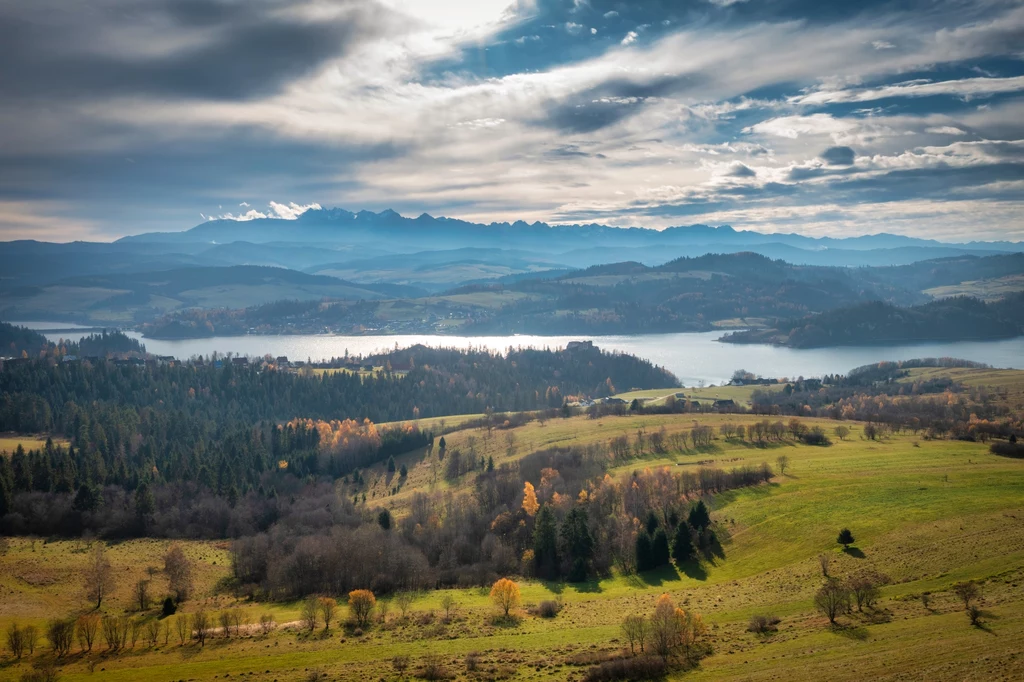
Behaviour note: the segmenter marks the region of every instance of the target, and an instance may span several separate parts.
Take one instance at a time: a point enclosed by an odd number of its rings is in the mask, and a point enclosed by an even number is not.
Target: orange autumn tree
[[[497,608],[502,611],[502,615],[507,618],[510,614],[511,610],[520,605],[521,601],[520,589],[517,583],[507,578],[501,578],[493,584],[490,594],[490,598]]]
[[[351,615],[356,624],[360,627],[364,627],[368,625],[374,608],[377,603],[373,591],[362,589],[352,591],[348,594],[349,599],[348,603]]]
[[[534,487],[528,480],[524,485],[524,496],[522,506],[523,509],[528,515],[532,517],[536,515],[540,507]]]
[[[677,655],[689,662],[697,661],[708,652],[701,642],[707,630],[700,615],[675,606],[668,594],[663,594],[659,597],[654,613],[650,619],[650,635],[652,646],[656,653],[666,658]]]

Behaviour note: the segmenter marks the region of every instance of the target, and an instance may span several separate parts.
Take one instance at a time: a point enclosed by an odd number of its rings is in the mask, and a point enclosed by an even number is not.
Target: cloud
[[[769,119],[745,128],[743,132],[749,132],[793,139],[797,138],[803,135],[838,135],[850,132],[856,127],[856,123],[836,118],[829,114],[817,113],[806,116],[788,116]]]
[[[1024,72],[1019,61],[1024,9],[1007,2],[965,3],[954,0],[861,3],[779,2],[700,3],[534,0],[482,0],[471,5],[413,0],[98,0],[74,4],[40,1],[0,4],[0,201],[23,202],[22,214],[46,216],[45,201],[68,208],[70,214],[106,233],[187,228],[197,214],[222,214],[217,206],[238,206],[238,213],[289,217],[312,204],[452,215],[477,220],[591,218],[610,224],[670,225],[687,218],[820,231],[832,214],[847,231],[879,231],[870,205],[884,202],[887,216],[903,201],[920,215],[923,200],[951,203],[924,223],[899,219],[900,229],[920,230],[967,224],[967,213],[1009,201],[1022,179],[1013,141],[1024,139]],[[828,148],[856,149],[856,163],[835,163]],[[1003,220],[990,229],[1010,230],[1007,208],[990,209]],[[295,200],[276,210],[269,200],[282,195]]]
[[[864,102],[883,99],[906,97],[952,96],[968,99],[1005,93],[1014,93],[1024,90],[1024,76],[996,78],[983,77],[946,81],[933,82],[923,79],[873,88],[856,88],[832,90],[824,89],[791,98],[790,101],[797,104],[813,104],[817,105],[846,102]]]
[[[256,219],[275,218],[287,220],[295,220],[308,210],[322,210],[321,204],[315,203],[301,205],[291,202],[286,204],[270,201],[266,212],[252,209],[240,214],[227,213],[217,216],[217,219],[225,219],[241,221],[247,221]],[[242,202],[239,206],[248,207],[248,203]]]
[[[727,176],[739,178],[745,178],[756,177],[757,173],[752,169],[746,165],[740,162],[734,162],[726,174]]]
[[[341,57],[384,31],[390,21],[399,21],[374,2],[338,2],[318,12],[315,3],[292,4],[279,0],[243,3],[220,0],[100,0],[94,3],[65,3],[58,0],[38,0],[31,3],[6,3],[0,6],[0,83],[7,97],[80,97],[129,93],[169,97],[241,99],[277,92],[292,80],[311,74],[330,60]]]
[[[841,166],[853,165],[855,158],[855,153],[853,149],[847,146],[834,146],[826,149],[821,153],[820,157],[830,165]]]

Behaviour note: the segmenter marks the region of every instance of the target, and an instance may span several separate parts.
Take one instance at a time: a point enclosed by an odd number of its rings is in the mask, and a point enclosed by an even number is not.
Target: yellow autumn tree
[[[369,623],[370,617],[376,604],[375,594],[369,590],[361,589],[352,591],[348,595],[349,599],[348,604],[353,619],[359,627],[366,627]]]
[[[532,517],[536,515],[540,506],[538,502],[534,486],[528,481],[524,484],[524,497],[522,505],[523,510],[530,516]]]
[[[521,602],[520,590],[517,583],[507,578],[501,578],[493,584],[490,594],[490,598],[497,608],[501,611],[503,616],[507,618],[510,614],[511,610],[519,606]]]

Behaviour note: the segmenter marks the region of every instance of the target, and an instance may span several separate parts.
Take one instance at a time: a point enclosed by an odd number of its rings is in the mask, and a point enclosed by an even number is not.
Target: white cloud
[[[929,127],[925,129],[926,132],[934,134],[949,135],[965,135],[964,131],[954,126],[950,126],[939,126]]]
[[[638,36],[637,32],[633,31],[629,31],[626,35],[621,41],[621,45],[627,46],[633,43],[637,40]]]
[[[240,214],[225,213],[215,218],[242,221],[247,221],[256,219],[275,218],[290,220],[296,219],[308,210],[319,210],[323,207],[317,203],[302,205],[291,202],[285,204],[269,201],[267,211],[260,211],[252,209]],[[248,207],[249,203],[243,202],[239,206]]]
[[[934,82],[921,79],[872,88],[822,89],[790,98],[792,103],[816,105],[846,102],[863,102],[896,97],[920,97],[940,95],[950,95],[968,100],[974,97],[1016,92],[1024,90],[1024,76],[1002,78],[991,78],[983,77]]]
[[[770,119],[745,128],[743,132],[750,132],[794,139],[804,135],[841,135],[853,131],[858,125],[854,122],[835,118],[829,114],[818,113],[807,116],[788,116]]]
[[[571,21],[565,23],[564,26],[565,30],[571,35],[577,35],[583,30],[584,26],[580,24]]]
[[[871,43],[875,50],[883,50],[894,49],[895,45],[889,41],[883,40],[875,40]]]

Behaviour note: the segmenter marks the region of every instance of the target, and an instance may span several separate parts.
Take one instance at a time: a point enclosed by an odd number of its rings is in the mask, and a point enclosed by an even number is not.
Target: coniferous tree
[[[543,505],[537,513],[533,537],[534,558],[538,575],[549,578],[554,577],[558,566],[556,521],[553,513],[549,506]]]
[[[636,542],[636,562],[637,570],[641,572],[650,570],[655,567],[652,554],[652,540],[645,530],[641,530],[637,535]]]
[[[672,555],[678,566],[694,558],[695,552],[692,540],[690,526],[685,523],[680,523],[676,529],[672,550]]]
[[[651,551],[651,556],[654,567],[660,567],[668,564],[670,560],[670,554],[668,536],[663,528],[659,528],[655,533],[652,540]]]
[[[700,500],[691,508],[688,519],[689,525],[698,531],[702,531],[710,525],[710,514],[708,509],[703,500]]]
[[[837,538],[837,543],[842,544],[846,550],[849,546],[849,545],[854,543],[855,539],[852,533],[848,528],[843,528],[840,532]]]

